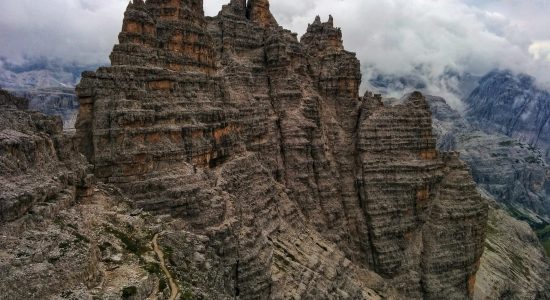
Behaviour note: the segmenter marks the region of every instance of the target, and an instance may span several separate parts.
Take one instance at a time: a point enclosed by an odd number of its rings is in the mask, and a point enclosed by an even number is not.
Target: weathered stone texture
[[[48,117],[39,113],[20,110],[16,107],[25,107],[26,101],[6,94],[8,98],[13,100],[0,102],[0,223],[11,221],[15,220],[32,210],[37,203],[42,203],[40,208],[34,208],[52,216],[59,209],[56,205],[58,201],[67,205],[74,200],[76,193],[86,190],[88,184],[86,159],[78,151],[74,139],[62,133],[63,127],[61,119],[57,117]]]
[[[435,140],[431,131],[431,114],[426,100],[418,93],[414,93],[402,104],[389,107],[383,106],[379,98],[369,94],[365,95],[363,114],[358,141],[362,171],[358,180],[361,204],[365,214],[370,235],[364,236],[365,242],[371,245],[369,264],[376,272],[401,284],[401,290],[409,297],[436,298],[443,293],[450,298],[472,297],[473,290],[464,279],[474,280],[478,260],[482,252],[487,211],[487,205],[478,194],[468,170],[458,159],[456,154],[440,154],[435,149]]]
[[[4,106],[15,107],[19,109],[28,109],[29,103],[28,99],[19,97],[17,97],[2,89],[0,89],[0,106]]]
[[[206,298],[277,299],[293,298],[364,299],[401,296],[432,299],[444,293],[456,299],[472,297],[474,279],[483,245],[487,208],[475,189],[468,171],[456,156],[442,155],[436,151],[428,104],[422,95],[414,93],[404,105],[385,107],[379,97],[369,94],[362,98],[357,94],[361,79],[359,63],[354,54],[344,50],[341,31],[334,27],[332,17],[324,24],[318,17],[299,41],[296,35],[279,27],[269,10],[268,0],[230,1],[215,18],[204,18],[201,1],[152,1],[130,3],[125,14],[123,29],[111,56],[112,66],[85,73],[77,91],[82,105],[76,127],[81,149],[95,166],[94,174],[102,181],[119,186],[139,207],[158,214],[169,214],[181,222],[181,228],[160,236],[161,242],[173,249],[170,266],[183,289]]]
[[[491,202],[485,250],[481,259],[475,289],[474,299],[550,299],[550,262],[539,242],[536,235],[527,223],[514,219],[493,200]]]

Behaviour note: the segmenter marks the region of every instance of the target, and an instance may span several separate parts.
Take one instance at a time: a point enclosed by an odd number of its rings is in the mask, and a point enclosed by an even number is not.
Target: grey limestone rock
[[[468,170],[455,156],[438,153],[431,131],[431,114],[426,100],[418,92],[400,107],[386,107],[373,95],[359,96],[360,68],[354,53],[344,50],[341,33],[330,16],[328,23],[316,18],[302,38],[278,26],[265,1],[230,1],[216,17],[204,18],[201,1],[152,1],[130,3],[125,14],[123,29],[111,56],[112,66],[86,73],[77,89],[81,106],[76,127],[81,149],[94,165],[97,179],[120,187],[137,206],[156,214],[168,214],[181,221],[184,230],[159,237],[173,249],[174,258],[169,264],[182,288],[192,295],[209,298],[276,299],[294,298],[363,299],[382,297],[436,298],[443,292],[456,299],[472,297],[475,274],[483,246],[487,206],[477,192]]]

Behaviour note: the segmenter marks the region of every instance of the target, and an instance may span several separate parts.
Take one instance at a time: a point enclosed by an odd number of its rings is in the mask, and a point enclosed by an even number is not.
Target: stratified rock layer
[[[536,234],[532,231],[528,224],[517,220],[510,216],[493,201],[490,209],[485,252],[481,259],[480,269],[477,277],[475,299],[550,299],[550,263],[538,241]]]
[[[36,209],[52,216],[58,210],[56,202],[73,202],[78,192],[85,192],[89,183],[86,170],[88,165],[85,159],[78,151],[73,138],[62,133],[63,127],[61,119],[57,117],[48,117],[36,112],[23,111],[17,108],[26,108],[28,100],[12,96],[0,90],[0,223],[16,220],[30,211],[37,203],[41,203],[41,207]]]
[[[160,241],[172,249],[169,265],[182,290],[198,297],[256,299],[274,298],[363,299],[382,297],[401,297],[435,299],[444,294],[453,299],[471,298],[482,248],[488,207],[478,194],[467,168],[453,155],[438,154],[431,131],[431,114],[424,96],[415,92],[403,106],[383,107],[379,97],[369,94],[362,98],[357,94],[361,79],[359,63],[354,54],[344,50],[341,31],[333,26],[332,16],[326,24],[316,19],[299,42],[296,35],[279,27],[270,12],[268,0],[230,1],[215,18],[204,17],[201,1],[153,0],[129,3],[122,31],[111,55],[112,66],[85,73],[77,90],[81,107],[76,127],[81,149],[95,166],[95,175],[104,182],[119,186],[138,207],[180,220],[182,229],[160,236]]]

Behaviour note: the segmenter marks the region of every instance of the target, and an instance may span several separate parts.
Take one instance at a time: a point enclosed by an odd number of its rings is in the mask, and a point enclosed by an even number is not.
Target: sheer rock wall
[[[185,234],[176,231],[161,238],[174,249],[173,269],[180,284],[187,286],[191,293],[216,298],[239,296],[243,299],[305,297],[363,299],[400,296],[434,299],[443,293],[458,299],[471,297],[483,244],[488,208],[476,191],[469,172],[456,156],[437,153],[431,130],[431,114],[424,96],[415,92],[403,106],[383,107],[379,97],[368,93],[362,98],[357,94],[361,79],[360,66],[355,54],[344,50],[341,31],[334,27],[332,17],[324,24],[318,17],[299,41],[296,35],[278,26],[266,0],[231,0],[216,17],[205,17],[200,0],[136,0],[127,7],[122,33],[111,55],[112,66],[85,73],[77,89],[81,106],[76,126],[81,150],[95,166],[94,174],[102,181],[119,186],[140,208],[181,219]],[[185,262],[191,252],[199,256],[198,261]]]

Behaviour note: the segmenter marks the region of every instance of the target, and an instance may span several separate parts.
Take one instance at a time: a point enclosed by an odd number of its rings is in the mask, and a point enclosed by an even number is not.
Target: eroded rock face
[[[541,246],[536,235],[531,229],[528,224],[517,220],[508,215],[503,209],[493,202],[490,209],[486,245],[486,249],[481,259],[480,269],[477,277],[475,299],[550,299],[550,294],[550,263]]]
[[[378,273],[400,285],[407,297],[420,298],[436,298],[443,294],[456,298],[472,296],[479,257],[483,251],[484,231],[488,207],[478,194],[468,169],[459,159],[457,154],[441,154],[435,150],[435,139],[431,132],[431,115],[428,104],[422,95],[414,93],[402,104],[386,107],[377,96],[367,95],[364,99],[358,142],[359,156],[362,171],[359,178],[361,206],[365,214],[369,231],[364,243],[369,243],[371,247],[369,265]]]
[[[74,201],[77,193],[86,192],[89,182],[87,175],[88,164],[85,159],[78,151],[74,139],[67,135],[63,134],[63,125],[60,117],[51,117],[45,116],[40,113],[21,110],[17,107],[25,108],[29,101],[2,92],[0,98],[0,223],[16,220],[33,209],[41,211],[50,216],[55,214],[58,209],[55,203],[60,202],[67,204]],[[42,203],[40,208],[35,207],[36,203]]]
[[[17,97],[4,90],[0,89],[0,106],[5,106],[13,108],[14,107],[20,109],[28,109],[29,103],[29,101],[25,98]]]
[[[340,30],[334,27],[332,18],[323,23],[317,18],[299,42],[296,35],[279,27],[269,11],[269,1],[230,1],[215,18],[204,18],[201,0],[148,1],[135,1],[128,6],[119,40],[111,55],[112,66],[85,73],[77,90],[81,106],[76,127],[81,149],[95,166],[94,173],[101,181],[118,186],[139,207],[156,214],[169,214],[182,224],[159,238],[162,244],[170,246],[172,258],[168,263],[183,292],[205,298],[278,299],[308,297],[322,299],[367,299],[399,297],[435,299],[444,294],[456,299],[472,297],[475,277],[483,247],[487,206],[476,191],[468,170],[455,155],[440,155],[431,132],[431,114],[424,96],[415,92],[403,106],[385,107],[379,97],[369,93],[362,98],[357,94],[361,79],[359,63],[354,54],[344,50]]]

